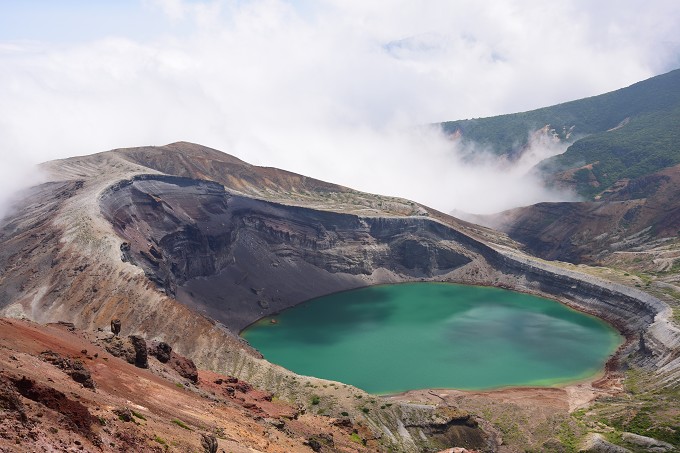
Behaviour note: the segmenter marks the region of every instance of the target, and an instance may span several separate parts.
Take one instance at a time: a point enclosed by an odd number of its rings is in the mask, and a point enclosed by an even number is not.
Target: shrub
[[[187,430],[192,431],[193,431],[190,427],[180,420],[178,419],[172,419],[171,422]]]

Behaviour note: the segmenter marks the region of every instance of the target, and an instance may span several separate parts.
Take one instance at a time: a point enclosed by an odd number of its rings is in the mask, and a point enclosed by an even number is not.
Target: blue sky
[[[2,12],[0,19],[0,41],[26,40],[65,44],[101,38],[111,35],[124,35],[140,37],[149,37],[161,30],[159,22],[166,26],[153,11],[136,0],[100,1],[66,0],[4,0],[0,2]]]
[[[435,132],[417,126],[434,122],[523,111],[617,89],[678,67],[680,60],[680,1],[637,1],[537,0],[428,0],[367,1],[363,0],[148,0],[96,1],[0,0],[0,182],[0,194],[20,184],[31,163],[122,147],[165,144],[183,139],[211,146],[258,165],[275,166],[368,191],[404,196],[447,211],[453,209],[487,212],[532,202],[569,198],[569,194],[547,191],[525,174],[536,160],[562,150],[544,143],[537,147],[532,158],[513,166],[488,157],[471,166],[460,159],[461,151]],[[481,192],[480,181],[498,183]]]

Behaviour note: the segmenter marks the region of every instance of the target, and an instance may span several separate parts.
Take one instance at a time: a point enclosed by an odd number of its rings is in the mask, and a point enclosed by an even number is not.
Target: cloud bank
[[[237,1],[150,0],[125,3],[131,15],[145,14],[154,33],[111,25],[102,15],[94,16],[80,39],[76,28],[63,40],[58,29],[32,33],[30,22],[12,35],[0,32],[0,164],[8,169],[22,162],[35,162],[117,148],[188,140],[216,148],[258,165],[274,166],[367,191],[410,198],[444,211],[461,210],[480,214],[541,201],[563,199],[569,195],[547,191],[525,172],[540,157],[561,151],[537,143],[533,155],[518,164],[498,161],[480,151],[472,162],[462,159],[464,151],[424,124],[522,111],[616,89],[673,68],[678,63],[680,3],[660,0],[653,8],[639,9],[637,2],[537,1],[414,1],[366,2],[357,0]],[[8,7],[4,19],[11,22],[12,10]]]

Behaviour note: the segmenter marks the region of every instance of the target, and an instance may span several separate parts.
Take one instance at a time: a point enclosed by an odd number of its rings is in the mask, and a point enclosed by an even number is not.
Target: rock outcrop
[[[169,360],[169,364],[179,375],[195,384],[198,383],[199,379],[197,367],[191,359],[181,356],[173,352]]]
[[[218,445],[217,439],[212,435],[201,434],[201,444],[203,448],[205,453],[217,453]]]
[[[470,241],[452,228],[425,218],[365,217],[285,205],[233,195],[217,183],[173,177],[144,176],[115,186],[101,196],[102,211],[129,245],[128,259],[142,268],[147,276],[168,294],[189,305],[202,310],[231,329],[238,331],[265,314],[273,313],[314,297],[379,281],[378,273],[385,274],[384,281],[400,281],[443,276],[465,266],[475,258]]]
[[[145,339],[140,336],[136,335],[132,335],[128,337],[128,339],[134,349],[134,359],[132,363],[136,366],[140,368],[148,368],[148,356],[147,347]]]
[[[172,347],[168,344],[164,342],[160,342],[152,341],[148,348],[148,354],[155,357],[162,363],[167,363],[171,359]]]
[[[85,366],[81,360],[74,360],[67,357],[64,357],[53,351],[45,351],[40,354],[41,359],[52,364],[65,372],[75,381],[87,388],[94,389],[95,385],[90,372]]]
[[[119,335],[119,334],[121,330],[121,320],[119,319],[114,319],[112,320],[111,321],[111,331],[115,336]]]
[[[632,453],[631,451],[625,448],[611,443],[606,440],[604,436],[598,433],[588,435],[578,452],[591,453]]]

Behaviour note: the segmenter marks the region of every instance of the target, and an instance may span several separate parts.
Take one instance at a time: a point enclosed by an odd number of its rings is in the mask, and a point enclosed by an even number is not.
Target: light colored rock
[[[631,451],[623,447],[610,443],[600,433],[590,433],[585,439],[583,444],[579,451],[581,452],[596,453],[631,453]]]
[[[646,448],[649,451],[660,452],[673,451],[674,447],[670,444],[653,438],[631,433],[626,432],[621,435],[624,441]]]

